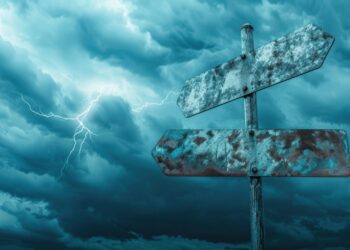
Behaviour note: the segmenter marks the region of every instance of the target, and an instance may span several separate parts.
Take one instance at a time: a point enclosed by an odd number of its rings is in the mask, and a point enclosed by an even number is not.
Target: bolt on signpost
[[[350,167],[348,157],[348,149],[346,133],[342,130],[310,130],[306,129],[290,130],[258,130],[258,124],[256,92],[263,89],[321,67],[334,41],[334,37],[323,31],[317,26],[310,24],[254,50],[253,35],[253,27],[249,24],[244,24],[241,30],[242,55],[203,73],[187,81],[178,98],[177,102],[186,117],[192,116],[241,97],[244,97],[245,119],[246,129],[205,129],[167,130],[152,151],[152,155],[164,173],[171,176],[248,176],[250,181],[251,249],[256,250],[264,249],[264,236],[262,190],[261,176],[350,176]]]

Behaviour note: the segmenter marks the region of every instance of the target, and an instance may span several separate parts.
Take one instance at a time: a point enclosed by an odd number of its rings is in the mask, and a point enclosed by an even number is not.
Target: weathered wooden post
[[[250,201],[251,243],[251,250],[260,250],[264,249],[264,236],[263,213],[262,186],[262,182],[261,177],[255,176],[258,170],[256,164],[255,134],[254,130],[258,129],[258,119],[257,106],[256,93],[254,92],[244,96],[245,125],[249,135],[251,158],[251,166],[250,164],[251,175],[249,179],[250,183]],[[242,53],[241,57],[244,61],[244,68],[247,70],[242,70],[241,75],[241,86],[243,86],[243,92],[248,91],[248,85],[252,85],[248,81],[251,70],[250,69],[254,60],[254,51],[253,28],[251,24],[247,23],[241,27],[241,37]]]

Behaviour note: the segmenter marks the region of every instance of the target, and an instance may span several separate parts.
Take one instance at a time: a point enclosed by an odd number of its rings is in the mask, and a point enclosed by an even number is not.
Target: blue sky
[[[320,69],[258,93],[259,128],[336,128],[350,131],[349,77],[350,73],[350,18],[348,11],[350,4],[346,1],[201,1],[197,0],[159,1],[86,0],[64,1],[12,1],[0,0],[0,249],[246,249],[249,245],[249,191],[247,178],[170,178],[162,174],[151,157],[150,151],[167,128],[242,128],[244,124],[243,101],[238,100],[186,120],[176,105],[176,92],[180,90],[185,80],[240,54],[240,26],[249,21],[254,27],[255,46],[259,46],[309,23],[317,24],[337,38],[324,64]],[[350,248],[350,180],[343,178],[265,178],[263,187],[267,249],[334,249],[341,250]]]

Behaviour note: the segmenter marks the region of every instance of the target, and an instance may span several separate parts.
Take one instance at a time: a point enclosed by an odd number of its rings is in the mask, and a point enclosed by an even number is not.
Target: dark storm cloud
[[[0,83],[2,102],[4,102],[14,111],[24,116],[27,121],[31,123],[40,125],[42,129],[56,133],[62,136],[70,136],[73,127],[65,124],[58,120],[47,119],[34,114],[28,111],[29,108],[26,103],[22,101],[22,97],[31,105],[34,110],[44,114],[66,112],[66,110],[59,110],[57,104],[64,107],[66,102],[71,111],[75,112],[79,107],[71,104],[72,99],[76,99],[81,98],[79,93],[72,91],[75,96],[65,95],[62,91],[58,83],[53,80],[50,75],[44,73],[34,66],[32,61],[30,61],[22,51],[14,49],[11,45],[0,38],[0,57],[3,62],[0,67]]]
[[[347,14],[347,6],[348,2],[344,0],[336,1],[315,1],[317,0],[309,1],[302,1],[297,0],[288,2],[280,1],[272,1],[270,2],[283,4],[288,6],[288,8],[295,10],[303,16],[308,15],[311,20],[315,22],[326,30],[335,35],[336,39],[336,43],[333,52],[336,55],[337,59],[344,60],[344,63],[348,63],[350,54],[349,39],[350,37],[349,32],[350,28],[349,23],[349,17]]]
[[[346,179],[328,180],[324,178],[306,178],[297,180],[288,178],[277,180],[268,179],[264,182],[267,184],[265,194],[265,212],[268,218],[267,231],[270,234],[279,236],[271,241],[271,247],[276,248],[289,242],[284,249],[297,249],[301,246],[308,249],[320,249],[341,247],[348,248],[350,243],[342,236],[348,233],[350,223],[349,210],[345,203],[349,193],[347,188],[340,193],[338,188],[346,187],[348,182]],[[287,239],[293,239],[292,243]]]
[[[138,74],[145,75],[149,75],[153,76],[157,74],[157,67],[168,62],[169,53],[167,49],[160,46],[149,38],[149,44],[147,44],[147,38],[137,33],[134,33],[127,29],[123,20],[116,20],[112,23],[102,18],[96,19],[93,17],[85,17],[78,20],[81,43],[89,52],[91,56],[99,58],[101,60],[106,60],[113,64],[122,66]]]
[[[350,106],[346,98],[342,100],[344,101],[338,100],[336,103],[328,101],[317,99],[310,101],[309,96],[302,96],[301,100],[303,101],[303,107],[299,107],[303,109],[303,115],[308,118],[315,118],[322,121],[327,121],[335,124],[339,124],[346,125],[350,124]]]
[[[143,146],[140,140],[141,135],[138,128],[135,124],[128,104],[120,98],[116,97],[102,98],[89,120],[97,134],[91,145],[83,155],[72,162],[68,171],[63,180],[57,183],[53,177],[22,172],[11,168],[5,168],[2,176],[1,189],[14,195],[32,200],[44,199],[49,205],[53,218],[57,218],[61,225],[55,230],[63,234],[68,234],[81,239],[88,239],[96,235],[120,239],[131,239],[135,237],[131,232],[139,232],[147,238],[162,234],[174,236],[182,234],[189,238],[207,239],[211,241],[230,241],[232,232],[236,223],[241,223],[241,218],[248,220],[246,211],[248,203],[246,199],[242,197],[242,204],[236,206],[234,200],[226,201],[226,197],[230,197],[232,190],[238,190],[237,182],[226,179],[226,184],[220,184],[222,195],[218,196],[214,187],[220,183],[215,181],[205,187],[190,180],[176,179],[170,180],[158,171],[150,157],[146,159],[140,155],[140,150]],[[43,242],[42,248],[53,247],[61,248],[62,240],[46,242],[42,237],[35,237],[27,233],[18,238],[26,241],[28,245]],[[39,162],[43,162],[53,169],[60,167],[56,164],[51,164],[51,154],[33,154],[33,159]],[[247,241],[248,224],[246,222],[235,235],[237,242]],[[31,171],[36,172],[37,163],[26,159],[24,162]],[[26,148],[42,153],[41,148],[31,146]],[[229,228],[227,233],[219,232],[222,226]],[[204,220],[208,226],[198,231]],[[225,218],[230,216],[235,223],[229,223]],[[221,220],[215,214],[226,214]],[[214,216],[207,216],[205,211],[210,212]],[[43,225],[44,229],[49,233],[50,229]],[[14,187],[10,183],[21,183]],[[225,207],[215,205],[224,203]],[[27,226],[21,220],[20,225]],[[30,242],[25,238],[32,237]],[[48,145],[53,144],[49,142],[42,145]],[[241,196],[238,191],[236,197]],[[237,207],[233,211],[230,207]],[[232,212],[240,216],[235,217]],[[113,107],[113,115],[110,114]],[[199,195],[205,192],[205,196]]]
[[[25,103],[21,101],[21,94],[29,101],[35,100],[36,105],[32,104],[35,108],[39,107],[44,112],[48,110],[56,110],[55,100],[60,93],[60,87],[54,82],[50,76],[39,72],[25,56],[16,50],[8,43],[0,39],[0,57],[3,62],[0,67],[0,74],[2,105],[7,105],[9,109],[3,110],[2,124],[8,127],[1,133],[1,150],[6,156],[7,161],[27,171],[38,171],[42,173],[49,171],[51,166],[57,166],[57,162],[61,162],[63,154],[59,154],[64,146],[63,141],[56,142],[56,148],[51,150],[46,147],[47,144],[51,144],[58,139],[54,132],[60,135],[68,135],[73,127],[67,126],[61,123],[48,120],[37,116],[28,111],[28,108]],[[22,129],[15,129],[24,125],[23,117],[28,123],[39,125],[39,130],[45,130],[45,134],[40,135],[39,131],[32,132],[32,140],[28,140],[22,136],[27,133]],[[30,168],[25,164],[29,162]]]
[[[49,75],[40,73],[31,66],[32,63],[22,54],[18,53],[9,43],[1,39],[0,40],[0,60],[3,62],[0,67],[1,92],[3,93],[3,97],[11,101],[19,95],[20,92],[23,95],[34,99],[44,107],[45,107],[49,110],[54,107],[53,99],[59,88],[59,87],[52,79]]]
[[[150,156],[150,151],[166,128],[243,126],[242,101],[236,102],[187,120],[182,119],[180,111],[165,107],[135,114],[124,97],[102,96],[87,118],[86,123],[95,134],[88,138],[80,155],[74,153],[61,179],[56,178],[73,144],[72,137],[77,124],[44,118],[32,113],[20,98],[21,93],[35,110],[45,113],[55,112],[62,115],[73,116],[83,111],[88,99],[71,84],[63,84],[37,66],[26,54],[26,50],[0,39],[0,64],[1,112],[0,152],[1,156],[0,194],[0,245],[5,249],[114,249],[244,249],[249,241],[249,192],[246,178],[170,178],[163,175]],[[153,80],[136,82],[140,86],[150,87],[160,93],[162,89],[179,88],[186,79],[240,54],[240,25],[248,21],[254,25],[255,45],[259,46],[309,22],[314,22],[336,36],[336,42],[324,66],[320,70],[259,93],[260,126],[264,128],[309,127],[324,123],[348,127],[348,120],[347,81],[349,28],[346,2],[314,1],[249,1],[191,1],[153,2],[133,1],[130,10],[116,14],[92,4],[67,4],[37,1],[26,4],[8,3],[0,6],[16,6],[13,13],[32,25],[32,33],[28,41],[43,55],[64,55],[66,66],[87,75],[92,74],[83,67],[89,58]],[[350,195],[347,180],[304,179],[300,180],[284,179],[277,180],[265,179],[266,249],[344,249],[350,248],[348,238],[350,227],[348,202]],[[98,64],[99,69],[103,73],[103,64]],[[13,28],[21,25],[13,21]]]
[[[77,237],[88,238],[98,235],[115,238],[133,238],[132,231],[138,232],[147,237],[164,234],[175,236],[180,234],[190,238],[208,239],[210,241],[229,241],[234,227],[227,222],[226,217],[231,217],[239,224],[242,217],[248,220],[246,211],[248,203],[246,198],[242,198],[242,204],[236,205],[234,200],[226,201],[226,197],[230,196],[233,190],[238,190],[238,185],[242,186],[243,182],[233,182],[227,179],[223,183],[213,180],[211,184],[204,187],[189,179],[169,179],[160,173],[149,156],[145,158],[140,154],[139,149],[144,147],[140,140],[138,129],[135,125],[130,109],[122,99],[113,97],[109,99],[102,100],[91,120],[99,129],[108,124],[114,129],[108,130],[97,129],[96,131],[111,131],[106,134],[100,134],[94,139],[92,155],[86,155],[81,163],[75,162],[76,167],[70,170],[67,177],[67,185],[76,187],[77,194],[72,196],[65,194],[67,200],[64,204],[51,201],[56,211],[61,211],[58,215],[65,231]],[[240,227],[246,229],[237,231],[234,237],[238,242],[246,241],[248,228],[246,223]],[[231,229],[224,233],[219,230],[223,225]],[[217,196],[216,185],[221,187],[221,196]],[[198,231],[203,221],[209,226]],[[114,107],[114,117],[110,115],[110,108]],[[228,215],[219,218],[215,215],[219,213]],[[75,209],[63,209],[68,204]],[[236,220],[232,213],[236,213],[240,216]],[[210,212],[213,216],[207,216],[205,211]],[[225,203],[225,208],[216,205]],[[240,192],[236,192],[236,197],[241,196]],[[105,194],[111,194],[107,200]]]
[[[274,104],[275,102],[273,97],[265,90],[264,93],[260,92],[258,96],[258,114],[264,114],[260,116],[259,125],[260,128],[269,129],[285,128],[286,126],[286,117],[282,111],[278,106]]]
[[[125,141],[134,142],[140,142],[140,134],[139,129],[133,120],[130,107],[122,98],[118,97],[103,97],[99,103],[96,110],[93,114],[89,120],[97,126],[95,130],[102,131],[110,131],[115,137]]]
[[[11,246],[17,246],[34,247],[40,249],[59,249],[65,246],[58,239],[64,236],[64,232],[60,227],[57,220],[48,209],[47,202],[42,201],[43,199],[47,200],[48,198],[53,199],[57,198],[56,194],[62,191],[55,182],[52,177],[47,175],[39,176],[33,173],[27,174],[8,167],[2,167],[1,184],[1,198],[0,204],[2,221],[1,228],[1,241],[0,245],[11,250]],[[19,243],[22,241],[26,242],[23,244]],[[12,185],[16,182],[16,186]],[[7,192],[2,191],[7,190]]]
[[[169,2],[158,3],[154,2],[142,6],[141,2],[136,1],[137,8],[131,15],[142,30],[150,32],[152,38],[171,52],[168,65],[160,65],[160,72],[164,80],[170,82],[179,86],[179,83],[183,83],[185,79],[191,77],[232,57],[236,51],[239,55],[239,44],[236,42],[239,38],[239,29],[242,22],[241,16],[249,16],[255,10],[248,10],[242,7],[238,3],[233,6],[228,3],[222,2],[178,1],[176,4]],[[169,66],[173,69],[168,71]],[[220,14],[220,18],[216,17]]]

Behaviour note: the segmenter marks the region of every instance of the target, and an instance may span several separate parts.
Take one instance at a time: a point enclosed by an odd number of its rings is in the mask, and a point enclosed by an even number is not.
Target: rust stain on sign
[[[180,93],[177,102],[186,117],[189,117],[246,95],[268,87],[321,67],[334,41],[334,37],[323,31],[316,25],[310,24],[257,49],[253,52],[244,56],[240,56],[201,74],[187,81]],[[245,67],[245,63],[249,63],[251,67]],[[243,74],[248,75],[248,79],[242,77]]]
[[[346,135],[345,131],[339,130],[256,130],[252,134],[250,130],[236,129],[234,130],[167,130],[153,150],[152,154],[163,172],[167,175],[182,176],[304,176],[350,176],[350,167],[347,154],[348,150]],[[251,141],[249,137],[253,134],[255,146],[254,151],[250,150]]]

